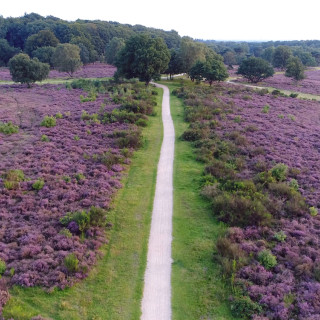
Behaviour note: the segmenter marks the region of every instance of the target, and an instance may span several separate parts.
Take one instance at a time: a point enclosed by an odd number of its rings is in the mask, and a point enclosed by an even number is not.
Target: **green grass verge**
[[[229,289],[221,278],[220,266],[213,260],[214,245],[217,238],[225,232],[225,227],[214,219],[208,202],[200,196],[200,181],[204,165],[196,161],[195,153],[190,143],[178,139],[188,126],[184,119],[184,114],[182,100],[171,94],[171,110],[176,132],[174,174],[174,204],[172,257],[174,261],[172,267],[172,308],[174,320],[199,319],[207,320],[212,319],[218,320],[235,319],[231,314],[227,300],[230,293]],[[179,80],[161,82],[169,87],[170,91],[181,84]]]
[[[49,317],[56,320],[76,320],[80,319],[103,320],[131,319],[136,320],[140,318],[140,303],[142,296],[144,271],[146,263],[147,249],[158,162],[162,140],[162,129],[161,114],[162,90],[157,89],[159,93],[158,98],[157,116],[151,117],[148,127],[144,129],[145,144],[143,148],[135,153],[128,171],[122,182],[124,186],[117,194],[113,203],[113,209],[109,214],[109,219],[114,225],[108,233],[109,244],[103,250],[103,257],[92,271],[87,279],[71,288],[62,291],[58,290],[48,294],[39,288],[27,288],[14,287],[10,292],[12,297],[4,309],[3,314],[6,319],[11,317],[17,320],[28,320],[33,316],[40,314],[45,317]]]

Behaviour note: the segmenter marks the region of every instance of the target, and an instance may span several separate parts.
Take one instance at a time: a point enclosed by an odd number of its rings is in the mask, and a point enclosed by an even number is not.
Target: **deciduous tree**
[[[109,64],[114,65],[116,61],[118,55],[120,51],[124,48],[125,44],[125,43],[124,39],[116,37],[115,37],[107,44],[106,48],[105,53],[106,62]]]
[[[239,67],[237,74],[239,74],[251,82],[256,83],[266,78],[271,77],[274,73],[274,71],[271,65],[265,60],[261,58],[250,57],[242,62]]]
[[[116,76],[122,76],[126,78],[139,78],[140,81],[144,81],[148,85],[151,79],[159,75],[167,69],[170,58],[170,52],[162,38],[153,38],[147,34],[139,34],[128,39],[125,46],[121,51],[117,60],[116,65],[118,69]]]
[[[26,54],[20,53],[11,58],[9,62],[10,73],[14,82],[27,83],[28,87],[33,83],[37,81],[41,81],[47,78],[49,73],[50,68],[48,64],[40,62],[37,58],[32,59]]]
[[[298,57],[292,57],[288,60],[286,69],[285,74],[286,77],[290,77],[296,80],[297,81],[301,80],[305,78],[304,72],[305,68],[301,61]]]
[[[71,44],[59,44],[56,49],[52,57],[52,61],[54,66],[58,71],[63,72],[67,72],[72,78],[72,75],[75,71],[81,67],[82,63],[81,64],[80,53],[80,49],[77,45]]]
[[[273,66],[276,67],[283,69],[285,69],[286,65],[288,60],[292,55],[291,49],[287,46],[277,46],[274,52],[273,59]]]

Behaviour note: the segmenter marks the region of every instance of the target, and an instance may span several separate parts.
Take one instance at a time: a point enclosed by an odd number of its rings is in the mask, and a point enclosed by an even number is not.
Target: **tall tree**
[[[157,77],[167,69],[170,58],[170,52],[162,38],[153,38],[148,34],[139,34],[128,39],[124,47],[119,54],[116,64],[118,70],[115,76],[122,76],[126,78],[136,78],[149,84],[152,78]]]
[[[16,54],[18,53],[19,49],[13,47],[9,45],[9,43],[4,39],[0,39],[0,66],[4,66],[7,65],[8,61]]]
[[[25,45],[25,51],[30,55],[35,50],[40,47],[55,47],[58,45],[59,41],[51,30],[43,30],[35,34],[34,34],[27,38]]]
[[[209,83],[211,87],[213,81],[223,81],[227,79],[229,75],[225,66],[221,59],[213,59],[207,61],[204,66],[204,72],[203,76]]]
[[[170,75],[170,79],[172,79],[174,74],[178,74],[183,72],[183,63],[179,49],[172,49],[170,50],[171,56],[170,61],[167,69],[165,72],[165,73]]]
[[[109,64],[114,65],[116,61],[118,55],[120,51],[124,48],[125,44],[125,43],[124,39],[116,37],[115,37],[111,39],[111,40],[107,45],[105,50],[105,54],[106,62]]]
[[[292,55],[292,53],[290,47],[286,46],[277,46],[274,52],[273,59],[273,66],[278,68],[285,69],[288,60]]]
[[[80,49],[77,45],[71,44],[59,44],[56,49],[52,57],[52,62],[54,66],[58,71],[63,72],[67,72],[72,78],[72,75],[76,70],[80,68],[82,64],[80,58]]]
[[[27,83],[28,87],[33,83],[37,81],[41,81],[47,78],[49,73],[50,68],[48,64],[42,63],[36,58],[32,59],[26,54],[20,53],[11,58],[9,62],[10,73],[14,82]]]
[[[305,68],[301,61],[298,57],[290,57],[287,63],[285,74],[286,77],[290,77],[296,80],[297,81],[301,80],[305,78],[304,72]]]
[[[251,82],[256,83],[266,78],[271,77],[274,73],[274,71],[271,65],[265,60],[261,58],[250,57],[242,62],[239,67],[237,74],[239,74]]]

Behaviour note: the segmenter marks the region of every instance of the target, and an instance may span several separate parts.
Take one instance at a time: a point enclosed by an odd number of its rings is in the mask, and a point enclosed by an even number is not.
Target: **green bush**
[[[56,124],[56,118],[52,116],[45,116],[40,125],[42,126],[49,127],[54,127]]]
[[[237,297],[233,297],[233,299],[231,303],[231,310],[234,316],[237,317],[241,316],[242,317],[246,319],[252,319],[252,316],[256,314],[260,314],[262,312],[262,308],[259,304],[254,302],[247,296],[235,296]]]
[[[299,189],[299,185],[297,180],[295,179],[291,179],[289,183],[290,188],[291,188],[296,191],[300,190]]]
[[[72,234],[69,229],[65,228],[64,228],[60,230],[59,234],[66,236],[67,238],[71,238],[72,236]]]
[[[317,216],[318,214],[318,209],[317,208],[312,206],[312,207],[309,208],[310,215],[313,216]]]
[[[273,167],[270,171],[272,176],[278,181],[282,181],[286,179],[288,172],[288,166],[282,163],[279,163]]]
[[[4,122],[0,122],[0,133],[7,134],[5,135],[10,135],[14,133],[18,133],[19,129],[19,127],[15,125],[14,126],[10,120],[9,122],[5,123]]]
[[[262,110],[263,113],[269,113],[270,107],[269,105],[265,105]]]
[[[277,261],[276,257],[272,254],[270,250],[265,249],[265,250],[260,251],[258,255],[258,260],[266,269],[270,269],[277,265]]]
[[[6,270],[6,265],[5,261],[3,261],[0,257],[0,277],[3,275]]]
[[[47,135],[42,135],[41,137],[41,141],[44,142],[49,142],[50,140]]]
[[[78,268],[79,261],[75,254],[73,253],[69,253],[64,259],[64,264],[68,271],[68,272],[73,273],[77,271],[79,267]]]
[[[147,127],[148,123],[147,120],[141,118],[139,119],[134,123],[137,125],[141,127]]]
[[[41,190],[43,188],[44,184],[44,180],[43,179],[39,179],[37,180],[32,184],[32,188],[35,190]]]
[[[292,98],[297,98],[298,96],[298,94],[296,93],[291,93],[290,96]]]
[[[106,222],[106,211],[103,209],[99,207],[91,206],[90,210],[89,211],[90,221],[90,225],[93,226],[101,226],[101,227],[105,226]]]
[[[278,232],[274,234],[273,238],[274,236],[274,240],[275,239],[279,242],[283,242],[285,241],[287,236],[286,236],[285,232],[281,230],[281,231]]]
[[[62,119],[63,117],[62,113],[58,112],[57,114],[56,112],[55,118],[58,119]]]

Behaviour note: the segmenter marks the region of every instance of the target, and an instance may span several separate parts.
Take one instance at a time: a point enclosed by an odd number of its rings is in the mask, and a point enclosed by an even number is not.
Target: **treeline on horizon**
[[[187,68],[182,68],[184,72],[188,72],[192,64],[200,57],[204,44],[222,56],[226,65],[237,65],[250,56],[260,57],[272,63],[275,49],[280,46],[286,46],[293,56],[297,56],[305,66],[315,66],[320,65],[320,40],[296,41],[241,42],[229,41],[197,40],[187,37],[182,37],[174,30],[168,31],[137,25],[122,24],[117,22],[94,20],[95,21],[85,20],[67,21],[51,16],[44,17],[34,12],[20,17],[14,17],[4,18],[0,15],[0,66],[7,66],[10,59],[19,52],[27,53],[31,57],[36,57],[42,62],[48,63],[52,66],[50,59],[56,46],[60,43],[69,43],[77,45],[80,49],[81,62],[85,64],[97,61],[105,61],[114,65],[115,60],[111,53],[119,51],[126,41],[133,36],[143,33],[148,33],[154,38],[158,37],[162,38],[167,46],[171,51],[171,56],[174,60],[176,55],[184,44],[193,42],[193,46],[194,58],[186,62]]]

